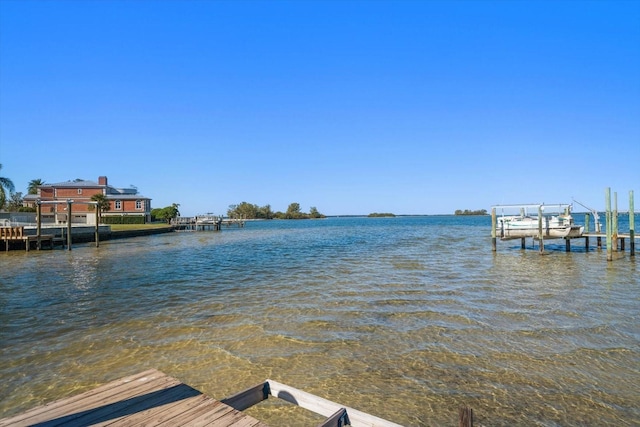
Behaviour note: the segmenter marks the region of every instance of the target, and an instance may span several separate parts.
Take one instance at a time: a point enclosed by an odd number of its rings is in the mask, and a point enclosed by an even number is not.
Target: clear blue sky
[[[136,186],[157,208],[179,202],[182,214],[225,213],[229,205],[244,201],[282,211],[296,201],[306,213],[312,205],[326,215],[386,212],[401,214],[453,213],[456,209],[488,209],[494,204],[579,201],[603,209],[606,186],[618,192],[619,206],[626,210],[629,189],[636,191],[636,210],[640,204],[640,2],[636,1],[274,1],[56,1],[0,0],[0,172],[26,194],[28,181],[38,178],[50,183],[106,175],[115,187]]]

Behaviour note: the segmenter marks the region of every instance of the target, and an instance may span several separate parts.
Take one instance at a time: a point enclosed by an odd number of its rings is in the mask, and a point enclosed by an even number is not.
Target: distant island
[[[370,217],[395,217],[396,215],[392,213],[371,213],[367,216]]]
[[[469,210],[467,209],[463,211],[464,210],[459,210],[459,209],[455,211],[455,215],[486,215],[488,214],[486,209],[476,210]]]
[[[273,212],[270,205],[266,205],[262,207],[244,201],[238,204],[230,205],[227,214],[228,218],[241,219],[314,219],[325,218],[326,216],[320,213],[316,207],[310,207],[309,213],[302,212],[299,203],[295,202],[290,204],[286,212]]]

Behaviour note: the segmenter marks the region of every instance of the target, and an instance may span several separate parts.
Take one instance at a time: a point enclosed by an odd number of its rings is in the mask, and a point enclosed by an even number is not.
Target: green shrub
[[[145,220],[144,216],[102,216],[102,224],[144,224]]]

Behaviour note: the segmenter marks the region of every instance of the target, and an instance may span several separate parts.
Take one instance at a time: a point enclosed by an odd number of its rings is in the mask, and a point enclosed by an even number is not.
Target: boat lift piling
[[[492,251],[495,252],[497,251],[497,243],[496,230],[497,224],[496,209],[497,208],[493,207],[491,213],[492,231],[491,229],[492,245]]]
[[[630,231],[629,229],[630,239],[630,256],[635,258],[635,220],[634,199],[634,195],[632,189],[629,193],[629,225]]]
[[[612,233],[613,226],[612,222],[611,201],[611,190],[608,186],[605,191],[606,221],[606,239],[607,257],[607,261],[613,261],[612,247],[612,239],[613,231]]]
[[[538,205],[538,231],[539,247],[539,251],[541,254],[544,253],[543,227],[542,226],[543,222],[542,213],[542,205]]]
[[[41,215],[42,209],[41,204],[61,204],[66,203],[67,205],[66,212],[67,210],[67,250],[72,250],[72,205],[76,203],[88,205],[95,207],[95,214],[96,218],[95,223],[95,246],[99,248],[99,227],[101,220],[100,209],[97,201],[76,201],[69,199],[65,201],[44,201],[38,200],[36,203],[36,229],[38,250],[41,246],[41,229],[42,219]]]
[[[618,209],[617,192],[613,192],[613,201],[614,199],[613,205],[612,228],[612,235],[613,243],[612,248],[613,252],[618,252]]]
[[[585,224],[584,233],[588,235],[585,238],[585,251],[588,252],[589,250],[589,238],[588,234],[590,231],[590,215],[589,213],[585,213]]]

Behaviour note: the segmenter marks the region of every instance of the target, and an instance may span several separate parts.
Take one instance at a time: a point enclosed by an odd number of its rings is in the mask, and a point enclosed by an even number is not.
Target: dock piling
[[[36,225],[37,247],[38,250],[42,249],[41,248],[41,205],[40,200],[38,200],[36,206],[36,219],[37,217]]]
[[[496,211],[495,207],[493,207],[491,213],[491,218],[492,228],[491,232],[492,242],[492,252],[496,252],[497,248],[496,239],[496,230],[497,224]]]
[[[542,206],[541,204],[538,208],[538,226],[539,246],[539,250],[541,254],[544,253],[543,229],[543,225],[542,220],[543,222],[542,211]]]
[[[635,258],[635,221],[634,198],[634,194],[632,189],[629,193],[629,223],[630,245],[630,256]]]
[[[461,406],[459,409],[459,427],[473,427],[473,409],[466,406]]]
[[[613,196],[614,196],[612,220],[612,236],[613,242],[612,248],[614,252],[618,252],[618,209],[617,196],[617,192],[614,192]]]
[[[607,261],[613,261],[612,246],[612,223],[611,200],[611,190],[608,186],[605,191],[606,219],[606,243],[607,257]]]
[[[99,231],[100,219],[100,215],[99,210],[100,212],[100,207],[96,201],[95,210],[95,223],[96,221],[95,228],[95,246],[99,248]]]
[[[72,248],[72,215],[72,202],[69,198],[67,201],[67,249],[70,251]]]
[[[585,226],[584,233],[587,234],[589,233],[590,229],[590,215],[589,213],[585,213]],[[588,253],[589,249],[589,236],[587,235],[585,238],[585,249]]]

